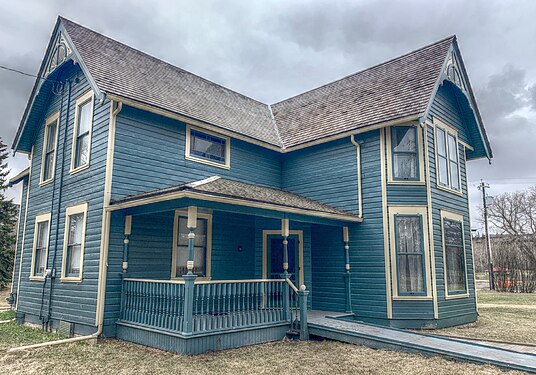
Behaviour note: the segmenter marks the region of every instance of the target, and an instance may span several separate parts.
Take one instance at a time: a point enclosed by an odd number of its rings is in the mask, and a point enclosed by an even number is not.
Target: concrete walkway
[[[355,322],[341,320],[336,318],[344,314],[316,311],[309,311],[308,316],[309,330],[312,335],[349,343],[360,344],[374,348],[404,351],[432,355],[440,355],[459,360],[463,360],[483,364],[490,364],[509,369],[514,369],[536,373],[536,355],[528,353],[522,353],[492,346],[489,342],[485,344],[471,342],[464,340],[425,335],[408,331]]]

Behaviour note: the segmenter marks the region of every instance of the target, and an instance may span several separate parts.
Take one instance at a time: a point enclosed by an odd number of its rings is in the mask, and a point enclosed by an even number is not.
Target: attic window
[[[186,133],[186,148],[185,157],[186,159],[214,166],[225,168],[230,168],[230,142],[229,137],[222,136],[218,134],[206,131],[187,126]]]

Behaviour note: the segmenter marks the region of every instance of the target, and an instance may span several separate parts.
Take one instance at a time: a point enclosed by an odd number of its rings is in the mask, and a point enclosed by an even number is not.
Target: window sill
[[[88,162],[87,164],[80,166],[76,168],[73,168],[69,170],[69,174],[75,174],[84,170],[88,169],[90,166],[90,164]]]
[[[469,298],[469,293],[465,292],[466,293],[455,294],[451,294],[449,295],[447,291],[445,298],[447,300],[456,299]]]
[[[60,282],[75,283],[80,283],[82,282],[82,278],[80,277],[61,277],[60,280]]]
[[[51,178],[45,181],[41,181],[39,182],[39,186],[45,186],[50,184],[54,181],[54,177],[51,177]]]
[[[425,185],[425,181],[421,180],[389,180],[388,183],[390,185]]]
[[[448,192],[459,196],[463,196],[462,192],[460,191],[455,190],[445,186],[439,185],[441,184],[436,184],[436,188],[440,190]]]
[[[402,295],[397,295],[392,297],[393,300],[432,300],[432,296],[424,295]]]
[[[45,281],[45,277],[43,276],[44,277],[38,276],[31,276],[28,278],[32,281],[38,281],[43,282]]]
[[[228,163],[224,164],[219,164],[221,163],[214,162],[200,158],[195,157],[193,156],[187,155],[186,154],[185,159],[188,160],[204,164],[220,168],[225,169],[230,169],[230,165]]]

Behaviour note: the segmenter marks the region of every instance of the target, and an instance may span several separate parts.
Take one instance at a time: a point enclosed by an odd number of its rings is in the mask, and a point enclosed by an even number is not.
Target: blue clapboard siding
[[[358,190],[357,167],[357,154],[356,149],[349,137],[343,139],[289,153],[284,155],[282,174],[282,189],[334,206],[357,214],[358,206],[357,194]]]
[[[112,199],[167,187],[183,183],[194,181],[217,175],[252,183],[280,187],[281,169],[280,154],[236,139],[231,139],[230,168],[229,170],[185,159],[185,146],[186,128],[185,123],[124,106],[117,119],[112,190]]]
[[[428,127],[428,149],[430,161],[430,171],[432,202],[435,264],[436,270],[439,315],[440,319],[450,318],[463,315],[475,314],[476,308],[474,279],[473,272],[471,237],[466,168],[466,163],[463,146],[459,145],[458,152],[459,156],[462,187],[462,196],[438,189],[437,184],[434,142],[434,132],[432,127]],[[440,210],[445,210],[459,214],[464,216],[464,228],[468,284],[470,294],[469,298],[446,300],[445,295],[444,268]],[[465,118],[460,110],[453,93],[445,88],[441,88],[438,93],[431,108],[431,115],[435,116],[456,129],[460,140],[470,142],[467,125]]]
[[[17,231],[17,238],[15,251],[14,268],[12,284],[12,292],[15,293],[17,292],[17,288],[19,275],[19,268],[21,253],[23,247],[23,243],[22,239],[24,231],[24,226],[26,207],[26,203],[28,183],[28,177],[25,177],[22,182],[21,200],[20,204],[18,224]]]
[[[342,240],[342,229],[339,227],[333,227],[314,225],[311,229],[311,239],[312,283],[314,287],[314,293],[311,297],[313,309],[318,310],[343,312],[346,308],[346,287],[344,275],[345,273],[345,259],[344,244]]]
[[[427,191],[425,185],[401,185],[387,184],[387,199],[389,205],[427,205]]]
[[[69,174],[71,157],[76,99],[90,90],[90,86],[78,67],[68,63],[64,68],[62,78],[72,80],[72,91],[69,99],[67,86],[62,96],[50,95],[48,109],[43,113],[39,131],[35,139],[30,187],[28,216],[24,246],[24,252],[19,305],[19,311],[30,314],[39,315],[41,303],[42,282],[29,280],[36,214],[52,213],[48,259],[48,268],[55,267],[57,277],[54,283],[54,292],[52,304],[52,319],[63,319],[77,323],[89,325],[95,325],[95,315],[102,211],[108,125],[110,109],[109,100],[103,103],[95,102],[94,106],[93,125],[89,168],[73,175]],[[87,223],[83,270],[83,281],[79,283],[64,283],[60,282],[66,207],[84,202],[88,202]],[[61,109],[55,176],[55,184],[39,186],[45,119]],[[59,224],[57,220],[58,211],[60,171],[63,167],[64,180],[59,211]],[[66,132],[66,146],[63,150],[63,140]],[[48,297],[49,280],[44,294]],[[57,260],[52,264],[55,251]],[[74,82],[75,77],[79,79],[78,83]],[[66,127],[67,114],[68,122]]]
[[[351,269],[352,303],[353,311],[360,317],[387,318],[385,267],[383,233],[382,210],[381,170],[380,165],[380,144],[379,131],[377,130],[359,135],[356,139],[362,142],[361,149],[362,193],[364,222],[350,226],[350,259]]]

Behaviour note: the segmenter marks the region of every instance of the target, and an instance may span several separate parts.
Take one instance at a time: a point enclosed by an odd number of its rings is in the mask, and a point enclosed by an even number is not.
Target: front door
[[[280,278],[283,271],[283,238],[279,235],[267,235],[267,265],[268,277],[272,279],[276,279]],[[299,235],[292,235],[288,237],[288,264],[289,262],[288,272],[293,283],[297,285],[297,276],[300,272],[299,257]]]

